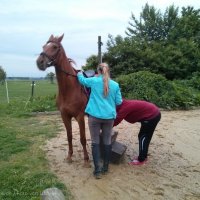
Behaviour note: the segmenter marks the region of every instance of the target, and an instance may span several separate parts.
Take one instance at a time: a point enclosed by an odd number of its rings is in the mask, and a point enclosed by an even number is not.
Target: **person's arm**
[[[119,86],[116,93],[116,105],[120,105],[122,102],[122,97],[121,92]]]
[[[92,83],[92,78],[87,78],[83,76],[82,72],[80,72],[77,74],[78,80],[80,83],[81,84],[87,87],[91,87]]]
[[[115,120],[114,121],[113,127],[118,125],[120,123],[122,123],[120,122],[124,119],[122,118],[120,118],[117,113],[117,116]]]
[[[122,104],[118,110],[117,108],[117,115],[115,120],[114,121],[114,125],[112,126],[117,126],[120,122],[121,124],[121,121],[125,118],[127,114],[126,109],[123,104]]]

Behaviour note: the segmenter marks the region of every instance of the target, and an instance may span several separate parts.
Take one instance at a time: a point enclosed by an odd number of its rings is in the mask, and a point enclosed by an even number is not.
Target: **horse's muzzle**
[[[37,66],[40,70],[45,71],[48,66],[47,67],[47,62],[44,60],[46,60],[41,54],[36,61]]]

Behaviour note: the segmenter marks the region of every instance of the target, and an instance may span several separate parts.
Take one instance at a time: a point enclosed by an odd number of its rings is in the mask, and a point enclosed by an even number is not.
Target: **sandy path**
[[[73,131],[74,135],[73,140],[74,148],[73,163],[69,164],[65,162],[65,158],[67,151],[67,137],[63,126],[63,130],[57,137],[47,141],[45,148],[51,169],[72,192],[76,200],[165,200],[200,200],[200,110],[193,110],[191,111],[162,111],[162,118],[154,134],[149,150],[149,162],[144,166],[129,166],[127,163],[132,157],[138,155],[138,145],[137,134],[140,126],[139,122],[133,125],[129,124],[124,121],[114,129],[119,132],[117,140],[128,146],[127,147],[126,154],[123,162],[117,165],[112,163],[110,167],[111,172],[99,180],[94,179],[92,173],[93,168],[83,168],[83,159],[82,148],[80,144],[77,123],[73,120]],[[88,148],[91,166],[92,166],[92,159],[90,145],[91,145],[88,127],[86,127]],[[59,116],[53,116],[61,121],[61,127],[63,125]],[[87,117],[86,124],[87,126]]]

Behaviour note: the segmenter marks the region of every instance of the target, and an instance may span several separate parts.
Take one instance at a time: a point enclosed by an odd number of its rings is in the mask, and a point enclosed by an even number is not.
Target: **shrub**
[[[186,108],[197,105],[200,105],[200,100],[199,95],[195,94],[193,94],[189,88],[180,85],[175,83],[176,82],[169,81],[164,77],[162,75],[158,75],[147,71],[141,71],[139,72],[134,73],[127,75],[123,75],[119,76],[116,80],[120,85],[124,98],[133,99],[139,99],[149,101],[156,104],[157,105],[162,108],[168,108],[166,109],[177,108]]]
[[[43,96],[35,98],[30,101],[29,102],[26,107],[26,111],[27,110],[30,112],[37,112],[52,111],[56,110],[56,105],[55,101],[56,97],[55,95],[50,96],[50,95],[48,96]]]
[[[193,73],[193,75],[191,79],[187,80],[187,82],[189,86],[194,88],[200,91],[200,72],[197,72]]]

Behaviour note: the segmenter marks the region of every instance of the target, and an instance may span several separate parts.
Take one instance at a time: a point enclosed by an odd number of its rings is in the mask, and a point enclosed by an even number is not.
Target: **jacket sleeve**
[[[114,119],[114,123],[113,126],[117,126],[120,122],[121,124],[121,121],[125,118],[127,114],[126,109],[123,104],[120,106],[120,109],[116,109],[117,115],[115,121]]]
[[[120,122],[121,124],[121,122],[124,118],[125,117],[123,113],[123,112],[118,111],[117,113],[116,120],[115,118],[113,126],[117,126]]]
[[[122,97],[121,92],[119,86],[116,93],[116,105],[120,105],[122,102]]]
[[[82,73],[79,73],[77,74],[78,80],[80,83],[81,84],[87,87],[91,87],[93,80],[92,82],[92,78],[88,78],[84,77]]]

